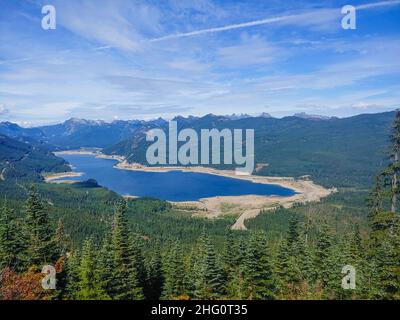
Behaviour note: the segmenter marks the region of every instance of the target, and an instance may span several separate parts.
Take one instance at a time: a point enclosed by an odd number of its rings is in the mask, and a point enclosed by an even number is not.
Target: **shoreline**
[[[273,210],[281,206],[285,208],[289,208],[298,203],[304,204],[310,202],[318,202],[323,198],[337,191],[336,187],[328,189],[316,184],[306,176],[298,178],[288,177],[275,177],[248,175],[239,175],[233,170],[220,170],[212,168],[199,166],[187,167],[177,166],[173,167],[169,166],[163,167],[148,167],[144,165],[136,163],[128,163],[124,156],[114,155],[106,155],[97,150],[94,153],[93,149],[82,149],[80,150],[74,150],[55,152],[54,155],[70,154],[93,155],[99,158],[114,160],[118,161],[113,167],[120,170],[140,171],[151,172],[163,172],[178,171],[211,174],[236,179],[241,179],[255,183],[279,185],[279,186],[293,190],[295,194],[291,196],[271,196],[253,195],[231,196],[217,196],[206,198],[202,198],[196,201],[169,201],[177,208],[183,211],[188,211],[194,216],[200,216],[210,218],[215,218],[227,215],[233,215],[237,216],[237,220],[231,228],[234,230],[246,230],[245,221],[254,218],[259,214],[261,210]],[[47,183],[58,178],[51,177],[45,179]],[[72,173],[66,175],[80,176],[83,173]],[[125,195],[126,198],[135,198],[138,196],[132,195]]]
[[[59,179],[71,177],[78,177],[83,175],[85,173],[70,171],[72,172],[67,172],[50,174],[44,177],[45,182],[50,183],[48,182],[55,183],[68,183],[75,182],[77,181],[65,180],[57,180]]]

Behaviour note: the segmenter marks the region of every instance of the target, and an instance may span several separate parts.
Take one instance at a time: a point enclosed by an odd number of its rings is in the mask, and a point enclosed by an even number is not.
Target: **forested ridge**
[[[120,202],[113,205],[114,211],[105,220],[101,237],[88,236],[85,240],[74,242],[65,228],[62,217],[55,226],[50,222],[49,211],[34,190],[30,192],[24,206],[24,215],[18,218],[6,203],[2,205],[0,223],[0,265],[2,269],[0,296],[4,299],[227,299],[399,299],[399,219],[389,212],[379,211],[373,204],[369,220],[368,233],[361,233],[357,225],[353,225],[350,232],[337,232],[328,221],[316,225],[309,219],[299,221],[298,215],[288,213],[284,216],[289,226],[280,238],[268,237],[268,231],[256,230],[238,233],[225,228],[223,237],[219,238],[210,235],[206,225],[199,229],[200,235],[194,242],[178,237],[165,238],[145,235],[128,220],[129,211],[142,211],[141,205],[155,210],[143,200],[140,204]],[[48,264],[54,265],[57,271],[57,290],[43,290],[40,283],[42,267]],[[350,264],[357,269],[357,290],[345,290],[341,287],[342,267]],[[166,208],[157,208],[162,212]]]
[[[364,114],[346,118],[334,118],[322,120],[305,119],[298,117],[285,117],[281,119],[260,117],[230,120],[222,116],[207,115],[201,118],[176,118],[178,129],[193,128],[199,133],[201,129],[254,129],[255,137],[254,147],[255,163],[266,164],[256,173],[257,175],[298,177],[304,175],[310,175],[315,181],[328,187],[369,187],[374,183],[373,178],[378,170],[385,165],[385,159],[381,156],[387,148],[391,122],[394,116],[394,111],[375,114]],[[148,165],[146,158],[146,151],[151,142],[146,141],[144,132],[139,131],[131,138],[120,142],[113,146],[104,148],[103,153],[122,155],[126,157],[128,162],[134,162]],[[221,164],[215,166],[220,169],[233,169],[232,165]],[[162,128],[168,134],[167,123]]]
[[[44,148],[10,138],[10,137],[0,134],[0,181],[11,180],[18,180],[39,181],[43,179],[41,174],[45,172],[59,172],[70,171],[70,168],[64,160],[55,156],[50,152]]]

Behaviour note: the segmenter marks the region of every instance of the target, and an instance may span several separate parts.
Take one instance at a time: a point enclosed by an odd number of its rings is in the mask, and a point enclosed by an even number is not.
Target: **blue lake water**
[[[61,156],[74,167],[74,171],[83,172],[84,176],[69,178],[67,179],[80,181],[89,179],[93,179],[97,180],[99,184],[122,195],[147,196],[165,200],[176,201],[192,201],[207,197],[222,196],[255,195],[267,195],[290,196],[296,193],[293,190],[272,184],[260,184],[249,181],[219,176],[211,174],[176,171],[164,172],[152,172],[123,170],[112,168],[118,162],[114,160],[97,158],[92,155],[63,155]],[[68,180],[64,178],[61,180]]]

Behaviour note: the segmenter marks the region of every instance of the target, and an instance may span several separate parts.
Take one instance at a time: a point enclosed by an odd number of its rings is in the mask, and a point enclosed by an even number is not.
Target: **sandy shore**
[[[78,177],[83,175],[83,173],[81,172],[65,172],[61,173],[51,174],[45,177],[45,182],[60,183],[71,183],[71,180],[59,180],[59,179],[71,177]],[[72,182],[74,182],[73,180]],[[55,181],[56,180],[58,181]]]
[[[328,189],[316,184],[307,177],[296,179],[292,177],[272,177],[248,175],[239,175],[233,170],[221,170],[199,166],[193,167],[149,167],[135,163],[128,163],[124,157],[116,155],[104,155],[99,151],[84,150],[75,150],[59,152],[55,154],[92,154],[99,158],[111,159],[119,162],[114,167],[117,169],[125,170],[155,172],[163,172],[176,171],[212,174],[237,179],[247,180],[255,183],[268,184],[273,184],[294,190],[296,194],[288,197],[252,195],[234,196],[219,196],[207,198],[203,198],[198,201],[170,202],[180,210],[189,212],[194,216],[201,216],[210,218],[214,218],[226,215],[238,217],[231,229],[238,230],[246,230],[245,221],[256,217],[262,209],[267,210],[272,210],[279,206],[290,208],[293,204],[298,203],[316,202],[332,193],[337,191],[336,188]],[[78,175],[82,175],[79,173],[67,173],[66,178],[69,174]],[[55,178],[53,174],[50,179],[59,179],[60,177]],[[133,194],[130,198],[136,198]]]
[[[106,155],[101,153],[99,149],[95,151],[90,149],[81,149],[79,150],[71,150],[54,152],[55,156],[70,155],[93,155],[97,158],[109,159],[114,160],[121,162],[125,161],[125,158],[121,156],[115,155]]]
[[[203,198],[198,201],[172,202],[179,209],[190,212],[195,216],[204,216],[210,218],[219,217],[225,215],[234,215],[238,217],[231,229],[238,230],[246,230],[245,221],[256,217],[262,209],[267,210],[272,210],[280,206],[287,208],[291,207],[296,203],[316,202],[332,193],[338,191],[334,188],[328,189],[316,184],[308,178],[298,179],[290,177],[271,177],[248,175],[237,175],[235,171],[231,170],[218,170],[213,168],[199,167],[148,167],[135,163],[131,164],[123,160],[118,163],[115,167],[116,169],[153,172],[163,172],[174,171],[193,172],[211,174],[232,178],[250,181],[255,183],[268,184],[273,184],[294,190],[296,194],[288,197],[252,195],[234,196],[219,196],[207,198]]]

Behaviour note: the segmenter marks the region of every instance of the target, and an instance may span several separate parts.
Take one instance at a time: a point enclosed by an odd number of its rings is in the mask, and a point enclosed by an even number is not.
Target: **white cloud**
[[[102,45],[130,51],[136,51],[141,49],[143,45],[143,32],[154,32],[159,31],[159,13],[156,8],[144,3],[135,2],[123,0],[102,0],[100,4],[99,1],[88,0],[74,1],[66,1],[56,0],[54,4],[57,10],[57,21],[65,28],[89,40],[98,42]]]
[[[358,102],[352,105],[353,108],[362,109],[379,108],[385,107],[384,106],[373,103],[362,102]]]
[[[177,33],[151,39],[150,42],[157,42],[171,39],[175,39],[196,36],[206,34],[215,33],[264,25],[269,25],[273,24],[277,25],[282,24],[287,25],[308,26],[312,26],[324,29],[332,28],[332,22],[337,22],[337,19],[341,17],[339,8],[335,8],[331,9],[314,9],[311,11],[301,13],[284,15],[240,23],[232,24],[219,27],[208,28],[194,31]],[[359,10],[367,10],[381,7],[397,5],[400,4],[400,0],[395,0],[391,1],[384,1],[362,5],[355,7]],[[338,22],[335,29],[340,28],[340,24]]]
[[[216,61],[218,65],[225,66],[232,68],[236,68],[246,66],[271,63],[278,58],[283,58],[284,54],[283,50],[271,43],[268,43],[260,37],[252,36],[254,37],[245,37],[240,44],[229,46],[221,47],[217,49],[217,56]]]
[[[4,116],[8,114],[10,112],[8,108],[6,108],[5,104],[0,104],[0,116]]]

